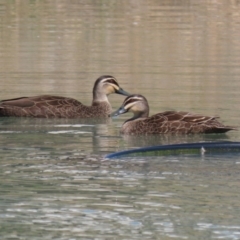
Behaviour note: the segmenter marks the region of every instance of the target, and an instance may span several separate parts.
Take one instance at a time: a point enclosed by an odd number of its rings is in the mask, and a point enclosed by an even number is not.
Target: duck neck
[[[147,118],[149,115],[149,110],[146,110],[148,111],[134,113],[134,116],[126,121],[125,122],[125,123],[131,121],[142,118]]]
[[[93,94],[93,100],[92,105],[96,105],[94,104],[101,102],[105,102],[109,103],[107,95],[105,94],[106,93],[100,90],[96,90],[98,91],[94,91]]]

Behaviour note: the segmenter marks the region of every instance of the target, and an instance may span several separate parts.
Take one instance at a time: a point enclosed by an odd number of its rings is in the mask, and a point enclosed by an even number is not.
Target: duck
[[[206,116],[182,111],[167,111],[155,114],[156,115],[149,116],[149,107],[147,99],[143,96],[139,94],[135,94],[127,97],[124,101],[120,108],[111,114],[112,118],[113,117],[129,112],[133,112],[133,117],[125,121],[122,126],[120,132],[123,134],[133,135],[142,134],[190,134],[213,133],[224,133],[237,128],[234,127],[224,125],[218,121],[217,122],[217,117]]]
[[[110,103],[108,99],[108,95],[115,93],[127,96],[131,95],[123,90],[119,85],[117,81],[113,76],[107,75],[103,75],[96,80],[93,89],[93,98],[91,106],[87,106],[75,99],[61,96],[43,95],[28,97],[22,97],[4,100],[0,101],[0,117],[21,117],[44,118],[107,118],[111,115],[112,109]]]

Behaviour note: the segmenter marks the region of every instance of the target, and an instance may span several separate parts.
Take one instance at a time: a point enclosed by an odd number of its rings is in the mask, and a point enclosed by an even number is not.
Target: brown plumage
[[[130,119],[125,122],[122,126],[121,133],[126,134],[158,134],[175,133],[180,134],[213,133],[223,133],[236,128],[228,126],[225,126],[216,120],[216,117],[212,117],[189,113],[190,112],[184,112],[168,111],[156,114],[150,117],[149,116],[149,107],[146,98],[141,95],[129,95],[124,101],[121,107],[117,111],[112,114],[112,116],[116,116],[125,113],[129,111],[133,112],[134,116]]]
[[[22,97],[13,99],[3,100],[0,103],[0,116],[5,117],[24,117],[47,118],[97,118],[95,117],[103,118],[107,118],[112,110],[112,109],[107,97],[109,94],[116,93],[128,96],[129,94],[122,89],[115,78],[111,76],[106,75],[98,78],[94,84],[93,93],[93,100],[91,106],[85,106],[80,102],[72,98],[57,96],[44,95],[31,97]]]

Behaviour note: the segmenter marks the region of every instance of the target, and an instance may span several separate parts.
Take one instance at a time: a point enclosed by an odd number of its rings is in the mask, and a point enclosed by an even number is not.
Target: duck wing
[[[192,133],[224,133],[235,128],[230,126],[226,126],[216,120],[218,117],[199,115],[201,114],[195,114],[187,112],[166,111],[161,113],[156,114],[142,121],[144,125],[148,126],[148,131],[151,133],[183,133],[187,134]]]
[[[5,100],[0,101],[0,116],[7,116],[26,117],[53,118],[70,117],[71,110],[76,110],[74,109],[83,106],[80,102],[74,99],[58,96],[42,95],[40,96],[28,97],[24,97]]]

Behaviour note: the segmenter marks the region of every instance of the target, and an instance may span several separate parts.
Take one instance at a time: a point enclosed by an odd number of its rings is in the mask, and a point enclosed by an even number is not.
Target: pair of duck
[[[197,133],[224,133],[235,128],[230,126],[226,126],[217,121],[215,117],[204,116],[187,112],[166,111],[149,117],[149,106],[147,100],[144,96],[137,94],[130,95],[122,89],[115,78],[111,76],[106,75],[98,78],[95,83],[93,89],[93,100],[91,106],[86,106],[74,99],[58,96],[45,95],[30,97],[22,97],[13,99],[3,100],[0,103],[0,117],[23,117],[46,118],[106,118],[110,116],[115,116],[129,112],[133,112],[133,117],[127,120],[122,126],[121,133],[126,134],[155,134],[178,133],[184,134]],[[127,96],[122,105],[116,112],[112,113],[112,109],[107,96],[113,93],[121,94]]]

